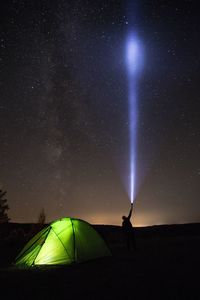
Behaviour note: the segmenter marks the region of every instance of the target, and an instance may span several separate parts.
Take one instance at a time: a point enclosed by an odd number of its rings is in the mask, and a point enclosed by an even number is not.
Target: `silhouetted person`
[[[135,240],[134,231],[132,224],[130,220],[132,215],[133,207],[133,203],[131,203],[131,208],[128,216],[122,216],[123,221],[122,222],[122,226],[123,232],[125,237],[128,250],[136,249],[136,244]]]

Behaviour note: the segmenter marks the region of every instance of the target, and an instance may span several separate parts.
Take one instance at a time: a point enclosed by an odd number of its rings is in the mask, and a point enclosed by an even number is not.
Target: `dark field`
[[[0,276],[1,294],[0,299],[193,299],[200,299],[199,285],[200,261],[200,224],[170,225],[157,226],[140,228],[135,228],[136,239],[138,250],[131,252],[127,252],[122,236],[121,228],[117,226],[98,225],[93,226],[99,231],[106,241],[112,252],[112,257],[103,258],[93,261],[66,267],[61,267],[41,268],[25,270],[18,270],[11,264],[25,243],[25,241],[33,232],[33,225],[29,224],[12,224],[0,225],[1,238],[0,243]],[[14,229],[23,230],[24,236],[18,231],[13,234]]]

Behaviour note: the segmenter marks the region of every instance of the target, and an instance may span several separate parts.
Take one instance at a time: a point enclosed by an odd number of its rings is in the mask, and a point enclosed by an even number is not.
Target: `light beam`
[[[126,63],[128,79],[128,99],[129,121],[129,197],[132,204],[135,198],[136,188],[136,165],[137,143],[137,123],[138,117],[137,90],[139,75],[142,65],[142,49],[141,44],[135,34],[132,33],[128,35],[126,46]]]

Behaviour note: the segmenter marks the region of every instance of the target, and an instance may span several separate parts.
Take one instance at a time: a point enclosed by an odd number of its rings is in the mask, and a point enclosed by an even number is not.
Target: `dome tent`
[[[25,246],[16,258],[15,263],[16,266],[25,266],[30,267],[36,265],[67,265],[85,261],[100,257],[110,256],[111,254],[103,239],[91,225],[83,220],[71,218],[63,218],[53,222],[34,236]]]

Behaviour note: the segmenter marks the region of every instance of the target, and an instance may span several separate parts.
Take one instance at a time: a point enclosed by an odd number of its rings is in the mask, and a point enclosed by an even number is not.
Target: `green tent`
[[[63,218],[53,222],[34,236],[26,245],[16,258],[15,264],[18,266],[50,265],[68,265],[77,262],[81,262],[100,257],[111,255],[110,251],[101,237],[91,225],[83,220],[71,218]]]

